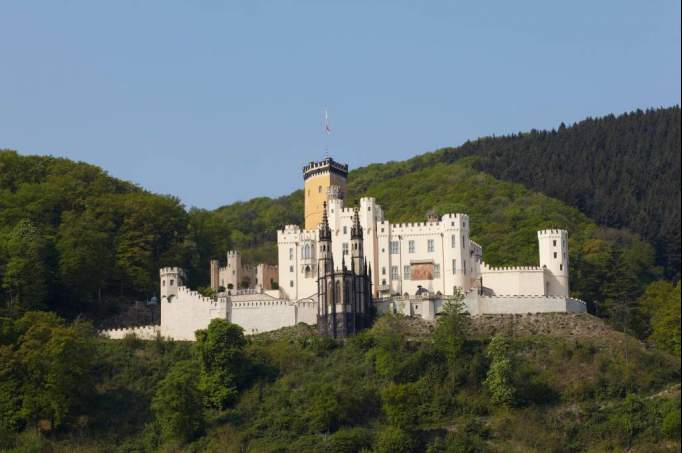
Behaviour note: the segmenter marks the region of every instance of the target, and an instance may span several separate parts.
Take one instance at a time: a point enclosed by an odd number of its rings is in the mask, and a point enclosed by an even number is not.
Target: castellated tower
[[[304,208],[304,228],[307,230],[315,230],[322,220],[322,214],[324,210],[323,203],[327,201],[330,191],[335,197],[342,198],[346,190],[346,186],[348,171],[348,165],[339,163],[330,158],[327,158],[319,162],[311,162],[303,168],[305,201]]]
[[[566,230],[551,229],[538,231],[539,251],[539,265],[545,269],[546,276],[545,283],[545,295],[568,297],[569,293],[569,287],[568,234]]]
[[[220,283],[220,265],[219,260],[213,259],[210,262],[210,285],[213,290],[218,290]]]
[[[184,286],[186,279],[186,275],[183,269],[175,267],[165,267],[160,269],[160,297],[162,302],[171,302],[178,295],[178,286]]]

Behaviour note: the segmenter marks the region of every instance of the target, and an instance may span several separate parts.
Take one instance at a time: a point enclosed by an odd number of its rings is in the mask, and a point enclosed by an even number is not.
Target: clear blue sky
[[[186,205],[212,208],[237,200],[286,194],[302,185],[301,166],[308,161],[322,157],[326,146],[332,155],[353,168],[374,162],[401,159],[482,136],[553,127],[592,116],[680,103],[680,1],[672,1],[390,1],[157,1],[0,1],[0,148],[13,148],[25,154],[53,154],[100,165],[114,176],[137,182],[152,191],[177,195]],[[322,110],[328,105],[333,133],[328,140],[322,132]]]

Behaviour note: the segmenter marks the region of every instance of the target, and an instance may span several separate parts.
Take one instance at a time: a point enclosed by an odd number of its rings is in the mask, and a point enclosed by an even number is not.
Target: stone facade
[[[226,265],[221,268],[219,260],[211,260],[210,264],[211,288],[217,291],[220,289],[230,291],[241,289],[263,289],[270,290],[277,286],[278,272],[277,266],[262,263],[255,266],[243,263],[239,251],[229,250],[226,254]]]

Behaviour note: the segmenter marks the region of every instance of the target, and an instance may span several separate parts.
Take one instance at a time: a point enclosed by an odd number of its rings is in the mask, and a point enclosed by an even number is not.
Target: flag
[[[331,132],[331,128],[329,122],[328,113],[326,108],[325,107],[324,116],[324,130],[327,135],[329,135]]]

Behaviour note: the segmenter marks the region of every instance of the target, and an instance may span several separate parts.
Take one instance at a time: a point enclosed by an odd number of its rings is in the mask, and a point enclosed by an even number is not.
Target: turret
[[[318,255],[318,276],[324,276],[333,272],[333,267],[332,244],[331,240],[332,236],[327,214],[327,203],[323,201],[323,207],[322,220],[319,226]]]
[[[350,244],[351,248],[352,268],[354,271],[360,273],[364,267],[363,252],[363,231],[360,222],[358,208],[355,208],[352,221],[351,234],[351,240]]]
[[[217,290],[220,286],[219,271],[220,266],[219,265],[219,260],[213,259],[210,262],[210,285],[213,290]]]
[[[539,252],[539,265],[545,269],[545,294],[556,296],[568,296],[569,292],[569,283],[568,234],[566,230],[554,229],[542,230],[538,232]]]
[[[162,302],[171,302],[177,295],[179,286],[184,286],[186,278],[186,275],[183,269],[176,267],[166,267],[160,269],[160,296]]]

